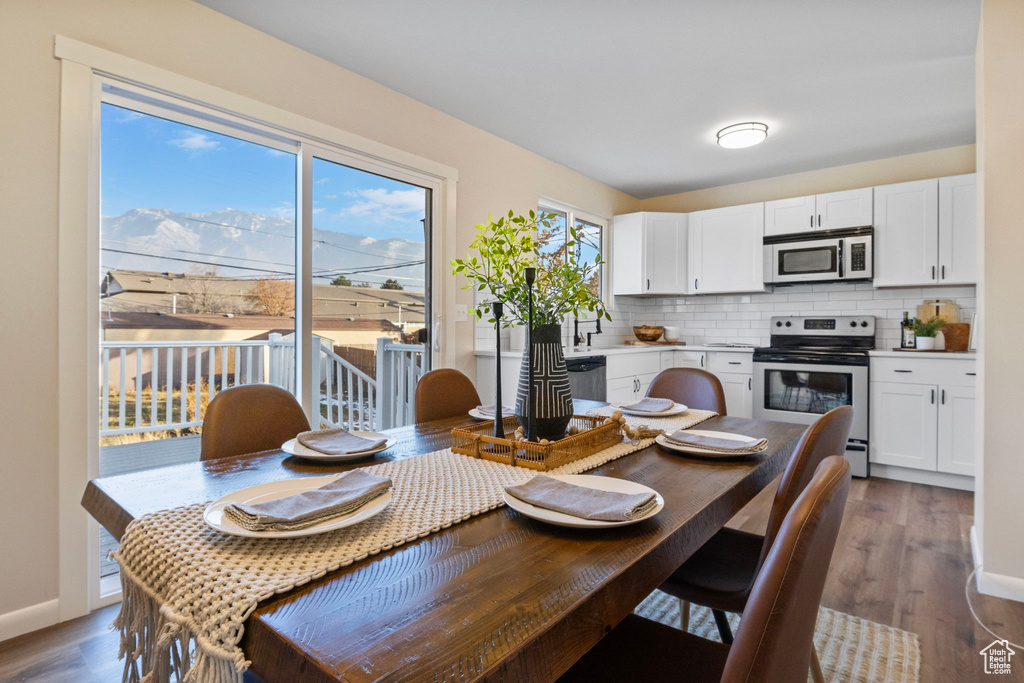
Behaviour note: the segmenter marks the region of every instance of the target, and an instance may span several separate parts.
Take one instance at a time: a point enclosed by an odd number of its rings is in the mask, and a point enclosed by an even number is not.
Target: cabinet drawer
[[[705,353],[700,351],[674,351],[674,367],[706,369]]]
[[[752,354],[744,353],[722,352],[713,352],[708,354],[708,369],[713,373],[752,373]]]
[[[609,379],[616,379],[626,377],[632,377],[644,374],[657,373],[661,370],[660,353],[653,353],[647,352],[634,354],[612,355],[607,356],[606,372]]]
[[[872,358],[870,362],[870,382],[891,382],[970,387],[974,387],[976,380],[976,362],[972,359],[957,360],[909,358]]]

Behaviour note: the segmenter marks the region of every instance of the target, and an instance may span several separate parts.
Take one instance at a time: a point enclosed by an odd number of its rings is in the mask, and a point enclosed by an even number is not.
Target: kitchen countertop
[[[660,352],[667,351],[728,352],[752,354],[754,349],[750,347],[732,347],[693,345],[660,345],[648,346],[618,345],[616,346],[587,348],[582,347],[577,350],[569,348],[565,351],[565,358],[588,356],[602,356]],[[502,350],[502,357],[521,357],[524,351]],[[495,352],[491,349],[475,349],[475,356],[493,356]]]
[[[903,359],[921,358],[926,359],[963,360],[975,360],[978,354],[974,351],[968,352],[923,351],[908,352],[879,349],[869,351],[869,357],[897,357]]]

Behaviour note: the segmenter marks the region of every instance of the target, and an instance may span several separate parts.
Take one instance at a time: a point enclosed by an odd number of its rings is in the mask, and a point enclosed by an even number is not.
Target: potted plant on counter
[[[521,368],[515,410],[518,419],[531,440],[562,438],[572,415],[572,401],[562,347],[561,326],[566,316],[584,317],[588,315],[612,320],[599,296],[596,277],[603,262],[599,253],[593,261],[584,260],[576,226],[569,225],[567,239],[556,242],[558,235],[553,229],[555,215],[531,211],[525,216],[509,211],[507,215],[476,226],[477,235],[469,247],[476,251],[465,258],[452,260],[453,274],[462,274],[470,281],[463,289],[474,289],[477,299],[476,308],[471,311],[479,321],[491,311],[494,302],[503,302],[504,316],[499,322],[492,316],[486,319],[495,326],[510,327],[517,324],[528,325],[530,320],[531,286],[527,280],[527,268],[536,270],[532,290],[533,326],[528,331],[528,353]],[[535,412],[533,416],[534,434],[530,434],[529,393],[531,363]]]
[[[926,321],[922,321],[919,317],[914,319],[914,330],[916,341],[916,348],[922,350],[934,350],[936,343],[936,336],[940,329],[946,325],[945,320],[939,317],[935,316]]]

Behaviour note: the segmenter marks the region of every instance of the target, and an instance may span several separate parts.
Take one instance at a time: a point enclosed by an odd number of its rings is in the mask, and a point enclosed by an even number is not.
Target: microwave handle
[[[838,242],[837,256],[838,274],[838,278],[842,279],[845,277],[844,272],[844,253],[843,255],[844,247],[844,240],[840,239]]]

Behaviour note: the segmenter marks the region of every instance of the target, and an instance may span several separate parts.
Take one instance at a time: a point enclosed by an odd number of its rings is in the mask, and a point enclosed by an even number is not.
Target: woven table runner
[[[376,554],[427,535],[503,505],[503,487],[521,483],[536,475],[535,471],[455,454],[447,449],[366,467],[365,471],[393,479],[392,501],[386,510],[362,523],[323,534],[290,539],[254,539],[223,534],[206,526],[201,515],[209,503],[195,504],[145,515],[129,524],[118,551],[111,554],[121,566],[122,607],[114,625],[121,634],[121,656],[126,658],[123,680],[128,683],[166,683],[174,676],[179,682],[240,683],[249,664],[239,646],[245,622],[261,601]],[[634,442],[624,442],[552,471],[557,474],[577,474],[651,445],[653,438]],[[659,419],[667,430],[691,427],[717,415],[709,411],[690,410],[680,416]]]

